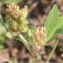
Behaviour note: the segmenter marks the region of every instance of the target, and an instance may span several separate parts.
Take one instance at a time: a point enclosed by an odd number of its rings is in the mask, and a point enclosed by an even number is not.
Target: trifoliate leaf
[[[47,18],[44,24],[44,25],[46,29],[47,34],[47,38],[46,42],[52,37],[57,29],[57,25],[59,17],[59,13],[58,8],[56,5],[54,5]]]

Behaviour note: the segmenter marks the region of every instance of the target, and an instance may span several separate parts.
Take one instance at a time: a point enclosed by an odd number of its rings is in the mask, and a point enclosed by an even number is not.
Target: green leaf
[[[28,29],[27,32],[27,36],[30,37],[32,36],[32,33],[30,29]]]
[[[58,24],[58,29],[62,27],[63,25],[63,15],[59,17]]]
[[[59,13],[58,8],[56,5],[54,5],[47,18],[44,24],[44,25],[46,29],[47,34],[47,38],[46,42],[52,37],[57,29],[57,25],[59,17]]]
[[[29,38],[33,35],[35,31],[35,27],[30,24],[29,25],[28,24],[29,28],[27,32],[26,33]]]
[[[0,23],[0,34],[7,32],[6,31],[5,27],[3,27]]]
[[[55,32],[55,34],[59,35],[63,34],[63,30],[61,28],[59,29]]]
[[[4,46],[2,45],[0,45],[0,53],[4,48]]]
[[[10,32],[6,32],[5,35],[7,38],[12,39],[13,37],[11,33]]]
[[[63,22],[62,24],[63,20],[63,15],[61,16],[60,16],[58,21],[57,28],[56,32],[55,33],[48,42],[48,43],[52,41],[54,39],[61,35],[63,35]]]
[[[36,29],[33,25],[30,24],[28,25],[30,30],[32,34],[34,33]]]
[[[27,32],[26,33],[28,37],[27,38],[29,42],[33,42],[33,35],[36,29],[35,27],[30,24],[29,23],[29,28]]]
[[[4,34],[2,35],[0,35],[0,44],[3,44],[5,40],[5,38]]]
[[[48,43],[52,41],[58,37],[62,35],[63,35],[63,31],[60,27],[60,29],[58,29],[48,42]]]
[[[4,22],[0,14],[0,25],[1,23],[4,27],[5,26]]]
[[[6,30],[4,26],[5,26],[4,22],[1,16],[0,14],[0,36],[1,34],[6,32]]]

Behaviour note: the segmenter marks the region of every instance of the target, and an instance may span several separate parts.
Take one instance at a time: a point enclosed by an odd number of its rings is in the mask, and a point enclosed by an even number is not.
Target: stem
[[[46,62],[47,63],[49,63],[49,61],[51,58],[59,42],[59,39],[57,39],[57,41],[54,46]]]
[[[20,42],[21,40],[22,42],[30,53],[31,53],[32,50],[31,49],[27,42],[27,40],[25,40],[25,38],[20,34],[19,38]]]
[[[36,58],[32,58],[34,59],[34,63],[38,63],[38,61],[37,56]]]

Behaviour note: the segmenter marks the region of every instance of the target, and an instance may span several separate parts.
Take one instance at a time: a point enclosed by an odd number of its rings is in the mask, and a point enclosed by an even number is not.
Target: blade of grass
[[[57,41],[54,46],[46,62],[46,63],[50,63],[49,62],[57,46],[59,42],[59,39],[57,39]]]

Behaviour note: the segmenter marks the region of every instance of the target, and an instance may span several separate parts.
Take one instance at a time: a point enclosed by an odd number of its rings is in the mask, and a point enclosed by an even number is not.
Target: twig
[[[1,58],[10,63],[12,63],[12,62],[6,59],[1,56],[0,57]]]

